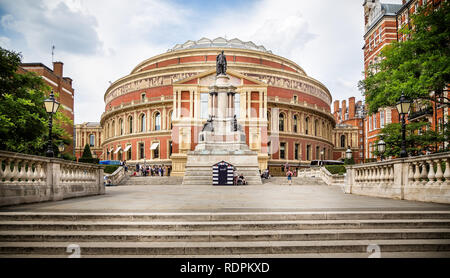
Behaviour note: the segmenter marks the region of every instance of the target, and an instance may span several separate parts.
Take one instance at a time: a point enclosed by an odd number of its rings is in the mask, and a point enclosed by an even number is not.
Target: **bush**
[[[325,165],[325,168],[332,174],[337,174],[341,175],[345,173],[346,173],[346,169],[344,165]]]
[[[99,159],[97,158],[86,158],[80,157],[82,158],[79,158],[78,162],[87,163],[99,164]]]
[[[104,173],[109,174],[111,174],[115,171],[121,166],[119,165],[106,165],[104,169]]]

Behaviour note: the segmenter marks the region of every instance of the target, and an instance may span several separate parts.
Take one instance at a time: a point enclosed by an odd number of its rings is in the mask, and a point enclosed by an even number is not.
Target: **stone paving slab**
[[[269,185],[265,184],[253,186],[221,186],[187,185],[153,185],[149,186],[143,185],[106,187],[106,195],[91,196],[71,199],[55,202],[50,202],[13,206],[0,208],[0,211],[9,212],[13,211],[54,212],[109,212],[113,213],[130,212],[261,212],[306,211],[310,212],[317,211],[423,211],[439,210],[443,211],[450,210],[450,205],[409,201],[345,194],[339,187],[314,185],[315,186],[303,186]]]

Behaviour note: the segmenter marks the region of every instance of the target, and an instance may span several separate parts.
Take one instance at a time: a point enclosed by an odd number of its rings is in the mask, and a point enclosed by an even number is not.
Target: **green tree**
[[[92,155],[91,150],[89,144],[86,144],[83,151],[82,158],[92,159],[93,158]]]
[[[450,1],[441,2],[441,7],[435,10],[433,5],[422,6],[417,13],[411,16],[411,25],[401,29],[400,33],[408,36],[408,40],[400,42],[394,42],[386,47],[381,52],[381,61],[371,66],[366,73],[366,79],[359,82],[359,87],[365,96],[369,114],[376,113],[380,107],[393,106],[399,99],[403,91],[409,99],[420,99],[431,100],[450,105],[449,99],[444,96],[443,92],[450,81]],[[434,91],[437,98],[430,96]]]
[[[31,72],[19,73],[18,69],[21,62],[21,54],[0,47],[0,149],[17,152],[40,155],[44,155],[46,150],[48,137],[48,116],[45,110],[43,102],[46,97],[46,93],[50,92],[50,87],[45,84],[42,78]],[[57,150],[57,145],[61,143],[70,144],[70,135],[60,126],[63,124],[70,124],[71,120],[60,112],[54,114],[53,139],[54,150]]]
[[[406,149],[408,154],[414,156],[427,153],[425,151],[436,151],[432,149],[435,145],[437,143],[443,142],[444,138],[444,134],[430,130],[429,123],[423,122],[413,122],[406,125]],[[386,125],[382,130],[380,137],[386,142],[386,150],[383,156],[387,157],[391,156],[398,157],[400,156],[402,138],[401,131],[401,123],[394,123]],[[372,153],[378,157],[380,154],[376,146],[375,149]],[[375,144],[377,147],[378,141]]]

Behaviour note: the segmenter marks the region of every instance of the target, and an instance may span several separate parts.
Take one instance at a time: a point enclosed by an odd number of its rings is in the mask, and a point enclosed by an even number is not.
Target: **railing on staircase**
[[[119,185],[126,177],[125,171],[124,167],[120,166],[111,174],[107,174],[105,175],[107,179],[108,179],[111,181],[111,185]]]
[[[311,168],[306,168],[298,172],[298,177],[315,177],[319,178],[324,181],[327,185],[340,186],[343,188],[345,177],[344,175],[335,174],[331,174],[325,167],[309,167]]]
[[[4,151],[0,151],[0,206],[37,202],[62,200],[68,198],[100,194],[104,194],[105,190],[103,182],[103,166],[94,164],[80,163],[64,160]]]
[[[354,194],[420,201],[443,203],[450,203],[450,152],[441,153],[409,158],[401,158],[388,161],[358,165],[346,166],[348,176],[345,187],[345,192]]]

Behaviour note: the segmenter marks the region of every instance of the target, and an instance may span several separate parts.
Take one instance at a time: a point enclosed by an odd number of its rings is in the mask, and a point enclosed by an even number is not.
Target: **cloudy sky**
[[[165,52],[176,44],[205,37],[212,39],[221,36],[228,39],[237,38],[264,46],[275,54],[288,58],[303,67],[307,74],[327,85],[334,99],[342,100],[352,96],[363,99],[357,88],[357,81],[362,79],[363,63],[363,0],[274,0],[248,1],[230,0],[222,1],[200,0],[0,0],[0,46],[23,53],[23,62],[40,62],[52,68],[51,46],[55,45],[55,59],[64,62],[64,75],[72,78],[75,91],[75,123],[90,121],[99,121],[104,108],[103,96],[110,83],[128,74],[140,61]],[[384,0],[383,3],[401,3],[401,0]]]

